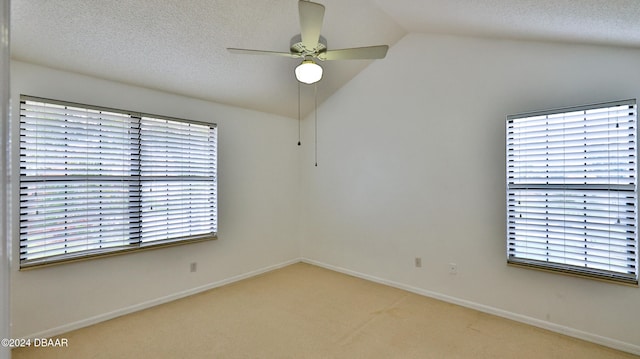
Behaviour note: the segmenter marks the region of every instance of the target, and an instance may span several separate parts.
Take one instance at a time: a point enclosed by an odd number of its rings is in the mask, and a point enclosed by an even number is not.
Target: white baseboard
[[[637,355],[640,355],[640,346],[568,327],[542,320],[511,312],[485,305],[453,297],[439,293],[381,278],[328,264],[308,258],[302,258],[301,261],[310,264],[363,279],[408,291],[417,294],[447,302],[523,323],[594,343]]]
[[[39,332],[24,336],[25,339],[48,338],[60,335],[64,333],[92,325],[118,317],[153,307],[215,288],[255,276],[299,262],[302,260],[297,258],[292,260],[269,266],[204,285],[151,300],[113,311],[88,318]]]

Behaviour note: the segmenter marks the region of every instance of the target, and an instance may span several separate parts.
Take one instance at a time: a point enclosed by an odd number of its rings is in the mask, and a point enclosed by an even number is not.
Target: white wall
[[[507,266],[505,250],[505,116],[514,113],[640,97],[640,50],[616,48],[414,34],[409,34],[390,50],[387,59],[375,62],[322,105],[318,112],[319,167],[313,168],[313,148],[308,145],[302,159],[302,192],[304,196],[302,256],[317,262],[517,318],[640,353],[640,289]],[[312,138],[313,117],[305,121],[304,137]],[[458,275],[448,274],[448,265],[451,261],[458,264]],[[423,268],[414,268],[414,257],[422,257]]]
[[[10,319],[9,296],[10,279],[9,270],[9,246],[7,224],[7,212],[8,208],[7,203],[7,152],[5,151],[8,141],[6,134],[8,129],[9,113],[9,6],[9,0],[0,0],[0,339],[10,337]],[[10,358],[10,350],[0,345],[0,358]]]
[[[26,271],[19,272],[17,234],[13,239],[15,245],[11,284],[13,337],[55,333],[119,313],[229,279],[299,258],[298,235],[298,171],[297,122],[292,119],[231,107],[45,68],[19,62],[11,62],[14,123],[18,118],[18,94],[23,94],[189,119],[218,123],[219,163],[219,240],[175,247]],[[15,122],[12,131],[15,164],[18,158],[18,127]],[[190,274],[189,267],[190,262],[198,262],[198,271]],[[12,203],[15,207],[19,201],[14,190]],[[13,218],[14,227],[18,218]]]

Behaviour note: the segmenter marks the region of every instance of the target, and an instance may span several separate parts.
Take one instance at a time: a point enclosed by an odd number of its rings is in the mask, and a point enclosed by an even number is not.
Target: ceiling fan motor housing
[[[319,37],[319,40],[316,48],[312,49],[308,49],[303,45],[300,34],[293,36],[290,42],[290,49],[292,53],[298,53],[302,56],[308,56],[306,55],[314,56],[323,52],[327,50],[327,43],[326,39],[322,36]]]

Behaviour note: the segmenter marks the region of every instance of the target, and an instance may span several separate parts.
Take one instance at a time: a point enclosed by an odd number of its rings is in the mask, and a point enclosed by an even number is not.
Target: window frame
[[[638,121],[637,104],[635,99],[629,99],[595,104],[531,112],[507,116],[506,120],[505,141],[506,187],[506,252],[507,264],[511,266],[530,268],[555,273],[559,273],[634,286],[638,286],[638,235],[637,231],[638,225],[638,188],[637,184],[638,168],[637,164],[638,152],[637,144],[638,128]],[[546,119],[564,114],[575,114],[581,111],[592,111],[598,109],[604,109],[627,105],[633,107],[633,113],[627,116],[632,116],[633,120],[627,132],[634,134],[629,139],[627,144],[621,147],[628,152],[632,152],[625,167],[629,167],[628,163],[633,163],[633,168],[628,170],[633,183],[626,183],[622,185],[611,182],[604,188],[602,184],[596,184],[597,180],[592,183],[587,179],[589,157],[587,147],[584,148],[585,155],[581,156],[580,162],[584,161],[584,167],[585,175],[584,184],[572,185],[567,184],[559,185],[547,177],[547,183],[534,182],[540,179],[538,174],[529,173],[529,167],[524,171],[533,178],[532,183],[521,184],[529,181],[522,181],[522,177],[513,174],[517,172],[515,168],[522,164],[516,164],[518,157],[535,156],[530,154],[523,155],[510,153],[510,146],[517,146],[516,141],[520,141],[528,135],[521,135],[521,139],[516,139],[513,121],[518,120],[532,120],[536,118],[539,122],[541,117],[546,116]],[[553,249],[549,250],[549,246],[559,247],[559,244],[549,240],[549,227],[562,232],[565,238],[575,234],[570,233],[574,228],[572,223],[567,224],[569,220],[563,218],[561,226],[551,226],[552,210],[563,209],[567,212],[576,208],[576,203],[571,201],[571,197],[581,192],[585,195],[591,191],[606,191],[610,207],[617,206],[610,204],[623,198],[630,202],[629,198],[633,198],[633,227],[627,224],[628,230],[624,232],[626,237],[635,237],[626,252],[627,257],[635,256],[626,260],[627,265],[632,263],[628,273],[622,273],[621,271],[591,267],[592,255],[586,253],[592,251],[590,238],[592,229],[587,229],[591,224],[588,219],[584,219],[585,233],[584,246],[585,250],[584,267],[567,263],[576,262],[570,256],[576,254],[568,250],[566,256],[554,261],[548,259],[560,251]],[[522,229],[522,222],[518,225],[520,216],[524,213],[526,223],[528,216],[527,208],[528,204],[521,204],[520,200],[524,196],[539,197],[543,195],[546,201],[550,198],[550,202],[545,202],[545,207],[547,215],[546,220],[538,220],[538,222],[545,222],[545,224],[535,224],[534,232],[542,228],[547,228],[547,251],[554,253],[547,253],[546,262],[534,257],[544,257],[544,255],[529,254],[529,249],[518,253],[516,236],[522,238],[528,236],[522,234],[530,229]],[[534,155],[538,157],[546,157],[546,159],[529,160],[528,166],[533,166],[530,161],[539,162],[545,161],[547,167],[551,161],[551,157],[561,152],[564,157],[568,152],[568,145],[563,144],[560,152],[549,152],[550,145],[547,141],[547,150],[546,155]],[[548,167],[542,172],[538,166],[538,173],[545,172],[548,176],[554,169],[562,168],[561,179],[566,183],[575,181],[577,177],[568,176],[566,172],[571,172],[563,160],[563,165],[557,167]],[[588,218],[586,213],[591,211],[588,203],[597,203],[596,199],[587,199],[582,210]],[[610,262],[615,255],[620,254],[622,250],[616,251],[612,250],[613,244],[606,252]],[[549,137],[553,131],[548,119],[544,133],[548,141],[551,141]],[[559,195],[551,192],[561,192],[564,199],[560,202],[551,197]],[[535,242],[529,242],[525,239],[520,246],[527,246],[531,245],[535,246]],[[612,167],[616,164],[608,156],[606,165]],[[563,119],[561,126],[563,134],[567,125],[567,121]],[[606,140],[608,145],[613,142],[613,137],[608,134]],[[632,197],[626,196],[622,197],[618,193],[632,193]],[[563,245],[570,246],[577,242],[569,241]],[[591,137],[585,134],[584,141],[590,141]],[[524,191],[531,191],[531,194],[523,195]],[[555,207],[556,203],[561,204],[563,207]],[[566,214],[566,216],[573,216],[573,214]],[[519,230],[514,227],[521,226]],[[595,192],[590,193],[595,197]],[[602,166],[599,162],[596,166]],[[616,157],[615,160],[623,157]],[[538,132],[537,136],[542,136]],[[518,180],[522,183],[517,184]],[[628,202],[624,204],[629,206]],[[525,201],[529,201],[528,197]]]
[[[137,174],[123,177],[123,183],[128,180],[138,189],[136,195],[129,191],[121,197],[122,201],[130,203],[128,208],[135,207],[137,211],[132,215],[137,218],[137,223],[129,222],[128,226],[138,226],[137,235],[132,236],[129,231],[129,237],[123,238],[122,243],[129,243],[111,247],[96,249],[89,249],[56,255],[45,256],[33,259],[23,258],[23,246],[28,239],[22,239],[22,228],[18,227],[19,269],[24,270],[103,257],[200,242],[218,239],[218,178],[217,174],[218,152],[217,123],[196,121],[172,117],[77,103],[32,96],[21,94],[19,100],[20,129],[24,125],[22,105],[28,101],[32,101],[59,106],[79,108],[93,111],[108,112],[130,116],[138,126],[135,143],[135,149],[130,151],[138,151],[131,156],[138,156],[137,163]],[[213,151],[213,158],[206,158],[214,167],[209,171],[211,175],[205,179],[198,179],[197,181],[205,182],[211,189],[206,208],[211,212],[208,219],[212,230],[202,234],[187,236],[175,236],[153,241],[144,241],[142,237],[142,218],[143,214],[141,190],[143,183],[160,179],[167,182],[169,177],[164,177],[160,175],[145,177],[141,174],[143,165],[140,154],[143,143],[140,126],[144,118],[148,120],[165,121],[168,125],[177,123],[189,127],[208,128],[204,149]],[[22,188],[25,182],[34,183],[38,180],[27,181],[28,176],[23,175],[23,149],[22,142],[24,137],[21,130],[19,137],[21,145],[18,154],[20,169],[18,175],[18,189]],[[18,206],[18,220],[23,224],[22,213],[23,207],[22,194],[17,194],[21,202]],[[179,182],[191,183],[188,175],[172,177]],[[70,176],[72,181],[81,176]],[[190,162],[190,157],[184,159],[184,163]],[[190,198],[188,194],[182,198]]]

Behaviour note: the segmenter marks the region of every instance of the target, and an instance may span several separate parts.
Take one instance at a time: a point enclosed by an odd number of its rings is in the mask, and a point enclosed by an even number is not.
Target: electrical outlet
[[[416,257],[415,260],[415,267],[417,268],[421,268],[422,266],[422,262],[421,257]]]
[[[190,272],[196,272],[197,270],[197,262],[194,262],[190,263]]]
[[[455,263],[449,263],[449,273],[452,274],[457,274],[457,264]]]

